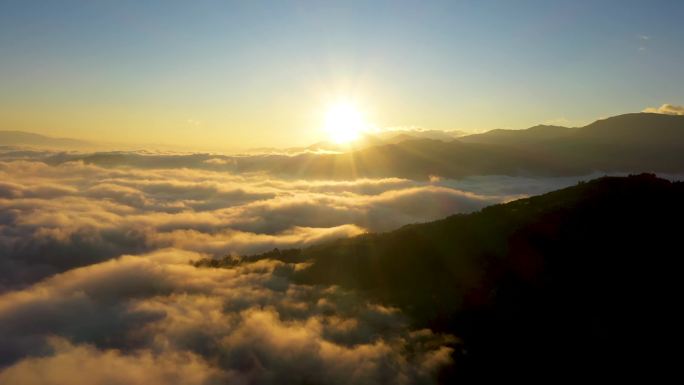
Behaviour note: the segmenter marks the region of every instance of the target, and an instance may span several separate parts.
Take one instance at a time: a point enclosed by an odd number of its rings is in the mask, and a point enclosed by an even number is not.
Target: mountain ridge
[[[497,378],[487,368],[500,367],[502,376],[554,376],[571,372],[581,377],[598,372],[608,375],[627,365],[651,365],[647,357],[631,354],[642,349],[655,352],[657,342],[674,331],[668,322],[681,289],[676,283],[679,261],[672,252],[679,249],[677,227],[669,225],[684,216],[684,183],[666,181],[649,173],[627,177],[605,177],[542,195],[488,207],[476,213],[455,215],[430,223],[409,225],[388,233],[363,235],[316,245],[305,249],[277,250],[260,255],[244,257],[248,261],[265,258],[310,263],[310,267],[297,272],[297,281],[307,284],[337,285],[359,291],[384,304],[402,309],[417,326],[453,334],[464,341],[456,349],[454,378]],[[205,260],[196,262],[197,267],[241,263],[232,257],[217,261]],[[641,340],[625,339],[625,333],[639,333]]]
[[[417,180],[428,180],[433,177],[458,178],[479,175],[496,175],[536,177],[588,175],[595,172],[612,173],[637,173],[646,172],[675,174],[684,173],[684,116],[677,116],[646,113],[620,115],[595,122],[581,128],[571,128],[556,126],[536,126],[528,130],[494,131],[447,141],[425,138],[405,140],[394,143],[386,143],[346,152],[281,154],[270,153],[246,155],[195,154],[171,156],[166,155],[105,153],[54,155],[45,161],[55,164],[67,161],[81,161],[108,166],[174,167],[181,166],[239,173],[246,172],[266,172],[290,178],[349,179],[379,177],[399,177]]]

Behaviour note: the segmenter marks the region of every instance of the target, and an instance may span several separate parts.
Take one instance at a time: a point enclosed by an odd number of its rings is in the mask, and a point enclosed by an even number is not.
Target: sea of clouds
[[[196,268],[188,262],[202,258],[259,253],[275,248],[301,247],[332,239],[357,235],[369,231],[388,231],[410,223],[429,221],[573,184],[591,177],[539,179],[504,177],[478,177],[448,181],[435,176],[429,182],[395,178],[340,181],[285,179],[262,173],[235,173],[198,167],[171,159],[174,167],[108,167],[78,160],[58,162],[45,161],[55,154],[11,151],[0,153],[0,384],[211,384],[218,383],[247,384],[319,383],[400,384],[433,382],[438,371],[452,362],[452,352],[460,345],[455,337],[414,329],[397,309],[374,303],[339,287],[310,287],[290,282],[291,273],[307,266],[267,260],[222,269]]]

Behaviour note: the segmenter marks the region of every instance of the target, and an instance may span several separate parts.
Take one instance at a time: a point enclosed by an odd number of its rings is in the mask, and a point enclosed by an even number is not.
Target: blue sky
[[[522,128],[544,122],[581,124],[601,117],[640,110],[665,103],[684,104],[684,1],[587,1],[311,2],[261,1],[28,1],[0,0],[0,129],[18,129],[67,136],[125,141],[191,142],[195,144],[225,142],[226,147],[307,143],[321,138],[320,111],[328,100],[340,97],[354,99],[371,122],[379,127],[412,126],[440,129],[481,130],[505,127]]]

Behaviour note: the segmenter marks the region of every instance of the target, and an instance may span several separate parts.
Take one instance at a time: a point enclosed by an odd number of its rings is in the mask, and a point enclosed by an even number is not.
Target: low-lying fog
[[[412,330],[398,310],[371,303],[338,287],[308,287],[290,283],[290,272],[307,266],[264,260],[227,269],[197,269],[187,262],[205,257],[257,253],[276,248],[299,247],[339,237],[348,237],[369,231],[389,231],[406,224],[429,221],[525,196],[543,193],[596,177],[535,178],[484,176],[453,180],[433,176],[428,182],[395,178],[340,181],[285,179],[266,174],[234,174],[181,164],[161,169],[134,167],[104,167],[78,161],[47,164],[41,152],[0,154],[0,341],[0,384],[34,384],[49,379],[55,384],[96,382],[205,384],[229,381],[233,383],[278,383],[283,374],[300,380],[330,383],[430,383],[436,370],[449,363],[453,336],[435,335],[428,330]]]

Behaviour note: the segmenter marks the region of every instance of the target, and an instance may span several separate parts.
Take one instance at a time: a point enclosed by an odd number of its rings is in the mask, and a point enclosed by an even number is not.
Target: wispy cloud
[[[651,37],[647,35],[642,34],[638,34],[640,35],[637,35],[637,39],[639,42],[638,52],[643,52],[647,51],[648,48],[651,40]]]
[[[649,107],[643,110],[643,112],[654,113],[673,115],[684,115],[684,106],[678,105],[668,104],[664,104],[659,107]]]
[[[543,124],[547,125],[551,125],[569,127],[577,127],[582,126],[587,124],[587,121],[572,120],[565,117],[559,117],[557,118],[549,119],[543,122]]]

